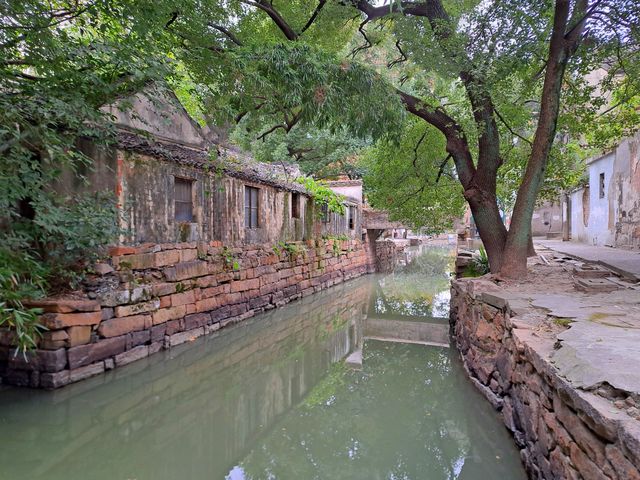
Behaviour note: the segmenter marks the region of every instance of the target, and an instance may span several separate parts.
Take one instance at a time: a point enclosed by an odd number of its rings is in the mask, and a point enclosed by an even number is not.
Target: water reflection
[[[368,479],[523,478],[516,451],[496,417],[468,384],[451,349],[366,340],[371,337],[395,341],[419,336],[414,326],[421,321],[435,343],[445,343],[438,327],[446,327],[441,303],[446,303],[447,279],[429,260],[430,274],[421,276],[422,288],[404,293],[405,276],[420,275],[416,265],[423,257],[412,253],[399,273],[387,277],[368,276],[328,290],[195,342],[56,392],[5,389],[0,392],[0,479],[97,480],[142,479]],[[362,370],[352,370],[342,359],[360,351]]]

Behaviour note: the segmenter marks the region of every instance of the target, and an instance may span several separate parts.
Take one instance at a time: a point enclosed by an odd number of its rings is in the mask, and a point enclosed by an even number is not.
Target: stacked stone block
[[[537,479],[569,479],[640,480],[640,422],[615,408],[610,401],[596,394],[577,389],[564,379],[548,360],[554,346],[552,341],[540,338],[526,323],[513,316],[506,299],[495,292],[496,286],[480,279],[463,279],[452,282],[451,318],[452,328],[467,374],[484,395],[501,414],[507,428],[513,435],[530,478]]]
[[[0,375],[2,383],[51,389],[60,387],[127,364],[157,352],[187,342],[231,324],[371,271],[375,260],[370,258],[365,244],[358,240],[337,241],[320,239],[285,245],[248,245],[241,248],[225,248],[218,242],[201,243],[151,244],[135,247],[112,247],[110,261],[96,269],[102,275],[96,275],[75,298],[47,299],[29,304],[43,310],[40,321],[48,329],[42,336],[37,349],[24,356],[11,348],[12,336],[10,331],[0,332]]]

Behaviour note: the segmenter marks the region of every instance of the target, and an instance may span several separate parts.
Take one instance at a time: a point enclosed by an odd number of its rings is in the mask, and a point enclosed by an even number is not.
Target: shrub
[[[485,248],[481,245],[478,252],[474,254],[471,261],[467,267],[465,271],[465,276],[472,277],[476,277],[484,275],[490,273],[490,269],[489,260]]]
[[[24,352],[36,346],[37,339],[44,328],[38,322],[39,309],[25,307],[23,302],[27,300],[36,299],[45,295],[46,278],[49,273],[45,267],[25,252],[16,252],[4,247],[0,249],[0,327],[8,328],[13,332],[14,342],[20,351]]]

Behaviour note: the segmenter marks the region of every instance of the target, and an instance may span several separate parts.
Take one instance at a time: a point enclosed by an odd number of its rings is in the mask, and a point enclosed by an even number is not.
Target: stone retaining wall
[[[501,297],[494,284],[487,288],[488,282],[478,279],[463,279],[452,282],[451,321],[457,344],[470,378],[500,413],[507,428],[511,431],[520,450],[522,460],[530,477],[536,479],[596,479],[627,480],[640,479],[640,422],[617,411],[609,401],[593,393],[577,389],[559,375],[555,367],[547,360],[554,347],[553,342],[542,338],[512,314],[507,300]]]
[[[393,271],[397,262],[398,255],[404,251],[409,242],[408,241],[398,242],[391,240],[375,241],[375,269],[380,272],[389,273]]]
[[[319,240],[275,245],[250,245],[239,248],[225,248],[219,242],[144,245],[140,247],[114,247],[108,263],[98,264],[95,275],[87,280],[82,295],[72,298],[41,300],[30,305],[45,310],[40,320],[48,329],[42,336],[37,349],[25,357],[11,350],[12,335],[11,331],[0,331],[0,379],[1,383],[50,389],[60,387],[135,361],[157,352],[195,339],[218,329],[373,270],[374,259],[369,256],[367,246],[359,240]]]

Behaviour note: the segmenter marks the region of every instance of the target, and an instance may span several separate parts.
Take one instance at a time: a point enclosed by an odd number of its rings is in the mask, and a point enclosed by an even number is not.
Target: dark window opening
[[[259,189],[254,187],[245,186],[245,201],[244,205],[245,209],[245,228],[256,228],[259,226],[258,219]]]
[[[600,173],[599,180],[599,198],[604,198],[605,196],[605,173]]]
[[[330,213],[329,211],[328,204],[324,203],[321,207],[321,212],[322,222],[325,223],[329,223],[331,219]]]
[[[299,218],[301,217],[300,212],[300,194],[298,193],[292,193],[291,196],[291,207],[292,217],[295,218]]]
[[[175,184],[174,192],[175,196],[175,219],[179,222],[193,222],[193,202],[192,191],[193,181],[175,177]]]
[[[355,224],[356,208],[352,206],[349,206],[349,221],[348,219],[349,229],[351,230],[355,229]]]

